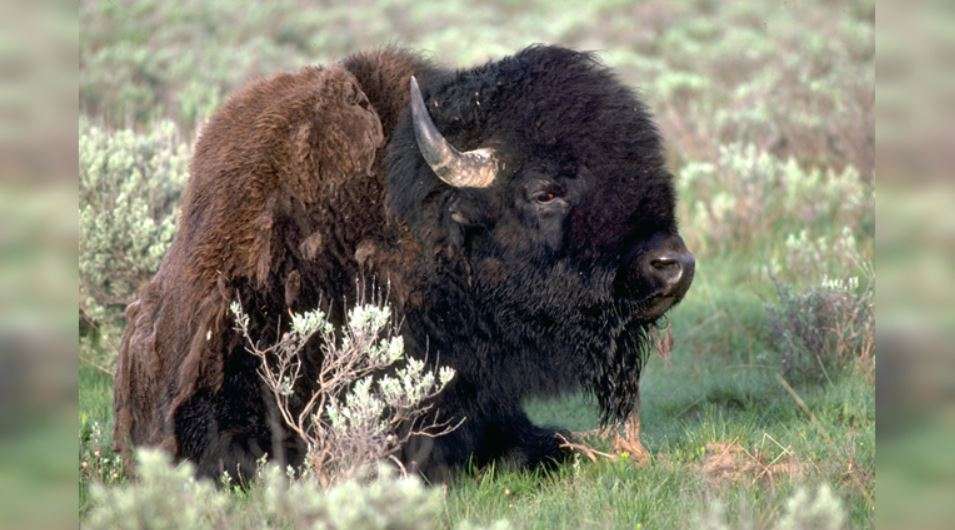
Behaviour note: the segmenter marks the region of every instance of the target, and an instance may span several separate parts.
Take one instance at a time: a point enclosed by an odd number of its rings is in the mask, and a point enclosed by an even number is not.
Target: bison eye
[[[534,194],[533,198],[536,202],[544,204],[548,203],[554,200],[559,197],[556,192],[550,191],[542,191]]]

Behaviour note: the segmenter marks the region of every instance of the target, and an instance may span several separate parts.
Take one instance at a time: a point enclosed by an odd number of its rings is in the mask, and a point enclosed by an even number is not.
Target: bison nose
[[[665,250],[649,254],[646,261],[645,273],[656,280],[661,287],[660,296],[680,298],[686,293],[692,280],[695,268],[695,260],[693,254],[686,250]]]

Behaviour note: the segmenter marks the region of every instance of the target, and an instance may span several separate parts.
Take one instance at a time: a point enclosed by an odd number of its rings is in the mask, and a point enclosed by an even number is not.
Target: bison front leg
[[[642,444],[640,437],[640,420],[638,412],[634,411],[622,424],[576,434],[577,439],[582,439],[588,436],[596,436],[610,442],[613,452],[609,453],[598,450],[582,442],[568,438],[562,441],[565,449],[581,454],[594,462],[601,458],[614,458],[618,455],[626,454],[638,464],[642,465],[649,462],[650,453]]]
[[[301,441],[284,428],[270,392],[264,386],[257,376],[255,357],[237,354],[231,357],[226,365],[222,386],[216,393],[206,390],[198,392],[181,406],[174,417],[175,429],[180,456],[195,462],[198,475],[216,480],[225,472],[242,483],[254,477],[262,457],[273,459],[281,464],[298,465],[304,455],[304,447]]]
[[[616,453],[627,453],[635,461],[640,464],[644,464],[648,462],[650,457],[650,453],[642,444],[640,437],[640,421],[639,412],[635,410],[623,423],[620,427],[608,427],[606,435],[612,438],[612,444],[613,448]]]
[[[570,432],[534,425],[517,404],[505,404],[494,402],[480,404],[477,400],[461,398],[452,391],[443,396],[445,401],[440,408],[447,410],[461,410],[464,414],[464,421],[453,431],[437,438],[419,437],[413,439],[403,448],[402,459],[408,469],[418,471],[430,481],[441,482],[449,479],[453,470],[472,466],[479,468],[501,459],[518,467],[528,469],[553,467],[573,453],[562,445],[562,441],[570,438]]]
[[[518,466],[529,469],[540,468],[551,468],[565,460],[573,453],[563,445],[563,441],[569,439],[571,435],[567,430],[534,425],[523,411],[517,411],[510,416],[506,422],[500,422],[491,430],[492,438],[497,438],[496,442],[508,446],[502,455],[512,460]]]

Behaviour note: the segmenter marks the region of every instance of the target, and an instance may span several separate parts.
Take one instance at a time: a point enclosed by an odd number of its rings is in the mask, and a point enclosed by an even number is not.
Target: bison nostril
[[[679,296],[684,289],[684,285],[692,278],[694,265],[692,254],[677,252],[663,252],[652,256],[648,261],[648,268],[647,273],[662,283],[662,294],[668,296],[672,294]]]
[[[651,273],[669,284],[676,283],[680,280],[683,272],[684,266],[683,260],[679,256],[667,254],[654,257],[650,262]]]
[[[679,267],[680,263],[678,259],[672,256],[663,256],[655,258],[651,261],[651,265],[654,269],[663,270],[675,268]]]

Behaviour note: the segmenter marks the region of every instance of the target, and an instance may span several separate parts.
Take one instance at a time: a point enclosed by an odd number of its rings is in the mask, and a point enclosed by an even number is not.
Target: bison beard
[[[197,464],[201,473],[214,476],[226,470],[248,476],[261,455],[301,459],[301,446],[276,422],[272,402],[256,376],[256,360],[244,350],[228,316],[228,304],[238,297],[253,318],[251,328],[262,341],[272,340],[288,324],[285,314],[324,305],[334,322],[341,323],[360,283],[371,278],[388,288],[389,303],[403,319],[402,333],[409,353],[453,367],[458,374],[438,398],[437,408],[449,419],[467,418],[458,430],[440,438],[413,440],[401,455],[429,477],[441,477],[454,467],[508,457],[527,467],[558,461],[565,455],[553,430],[532,425],[520,406],[523,398],[587,388],[596,394],[606,423],[622,419],[634,411],[648,327],[684,295],[692,277],[692,259],[677,235],[672,184],[656,129],[640,101],[589,54],[537,45],[502,60],[459,72],[436,67],[408,52],[390,49],[351,57],[341,63],[257,81],[232,96],[203,129],[196,146],[177,235],[157,274],[129,307],[115,385],[115,444],[125,453],[134,445],[156,445]],[[422,156],[408,102],[412,74],[420,84],[428,113],[442,136],[459,150],[490,149],[499,165],[489,187],[449,185]],[[316,362],[321,346],[315,343],[304,362]]]

